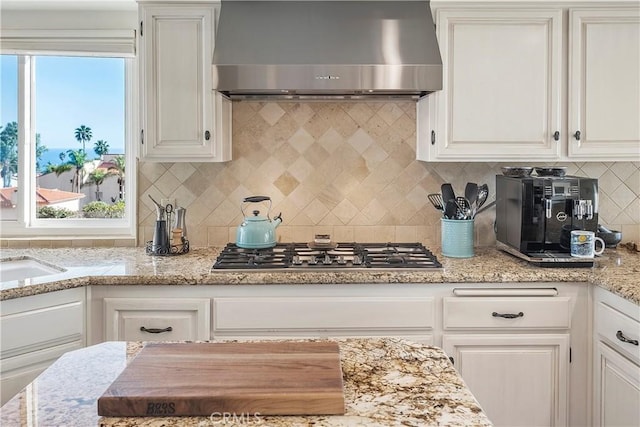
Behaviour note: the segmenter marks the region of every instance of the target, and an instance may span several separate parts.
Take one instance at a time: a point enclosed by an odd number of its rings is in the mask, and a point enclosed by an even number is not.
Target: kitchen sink
[[[22,257],[24,258],[14,259],[0,260],[0,282],[4,282],[16,280],[22,280],[42,276],[60,273],[66,271],[66,269],[49,264],[30,257]]]

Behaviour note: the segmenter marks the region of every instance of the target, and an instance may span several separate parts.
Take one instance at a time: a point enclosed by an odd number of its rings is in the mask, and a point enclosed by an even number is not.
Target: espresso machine
[[[596,179],[574,176],[533,176],[515,177],[496,175],[496,214],[495,229],[498,248],[540,266],[549,267],[588,267],[593,265],[593,259],[575,258],[570,256],[570,235],[572,230],[587,230],[596,232],[598,224],[598,183]]]

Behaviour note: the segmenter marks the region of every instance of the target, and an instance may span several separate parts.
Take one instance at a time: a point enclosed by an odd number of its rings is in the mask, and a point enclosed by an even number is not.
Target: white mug
[[[570,244],[571,256],[582,258],[592,258],[596,255],[602,254],[605,248],[605,244],[602,238],[596,237],[594,232],[582,230],[573,230],[571,233],[571,239]],[[595,242],[600,241],[601,247],[599,251],[595,251]]]

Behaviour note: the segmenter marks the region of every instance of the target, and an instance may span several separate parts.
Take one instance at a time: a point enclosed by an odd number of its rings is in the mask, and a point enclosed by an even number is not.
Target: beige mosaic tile
[[[440,215],[427,200],[427,194],[440,191],[442,182],[451,182],[457,192],[462,192],[467,181],[487,183],[490,189],[489,203],[495,196],[495,178],[503,164],[497,162],[429,163],[415,161],[415,102],[396,102],[338,103],[332,102],[242,102],[233,103],[233,161],[224,163],[139,163],[138,245],[152,237],[155,210],[147,195],[177,198],[179,205],[186,206],[191,245],[219,245],[235,239],[235,227],[241,222],[240,201],[247,195],[266,194],[274,200],[273,214],[282,211],[284,222],[277,232],[281,241],[304,241],[321,229],[331,230],[336,241],[361,241],[397,240],[411,237],[431,246],[440,244]],[[640,162],[570,162],[557,164],[567,166],[569,174],[594,177],[600,180],[600,216],[602,224],[613,225],[624,232],[624,239],[638,239],[640,223]],[[476,245],[491,245],[495,243],[493,228],[495,210],[490,209],[476,219]]]

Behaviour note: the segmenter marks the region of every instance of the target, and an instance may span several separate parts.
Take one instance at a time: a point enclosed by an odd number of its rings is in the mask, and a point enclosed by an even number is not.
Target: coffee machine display
[[[527,260],[537,265],[548,267],[587,267],[593,265],[593,259],[573,258],[570,254],[570,236],[572,230],[580,230],[597,231],[598,217],[598,184],[596,179],[573,176],[536,176],[514,177],[500,175],[496,177],[496,214],[495,229],[498,248]]]

